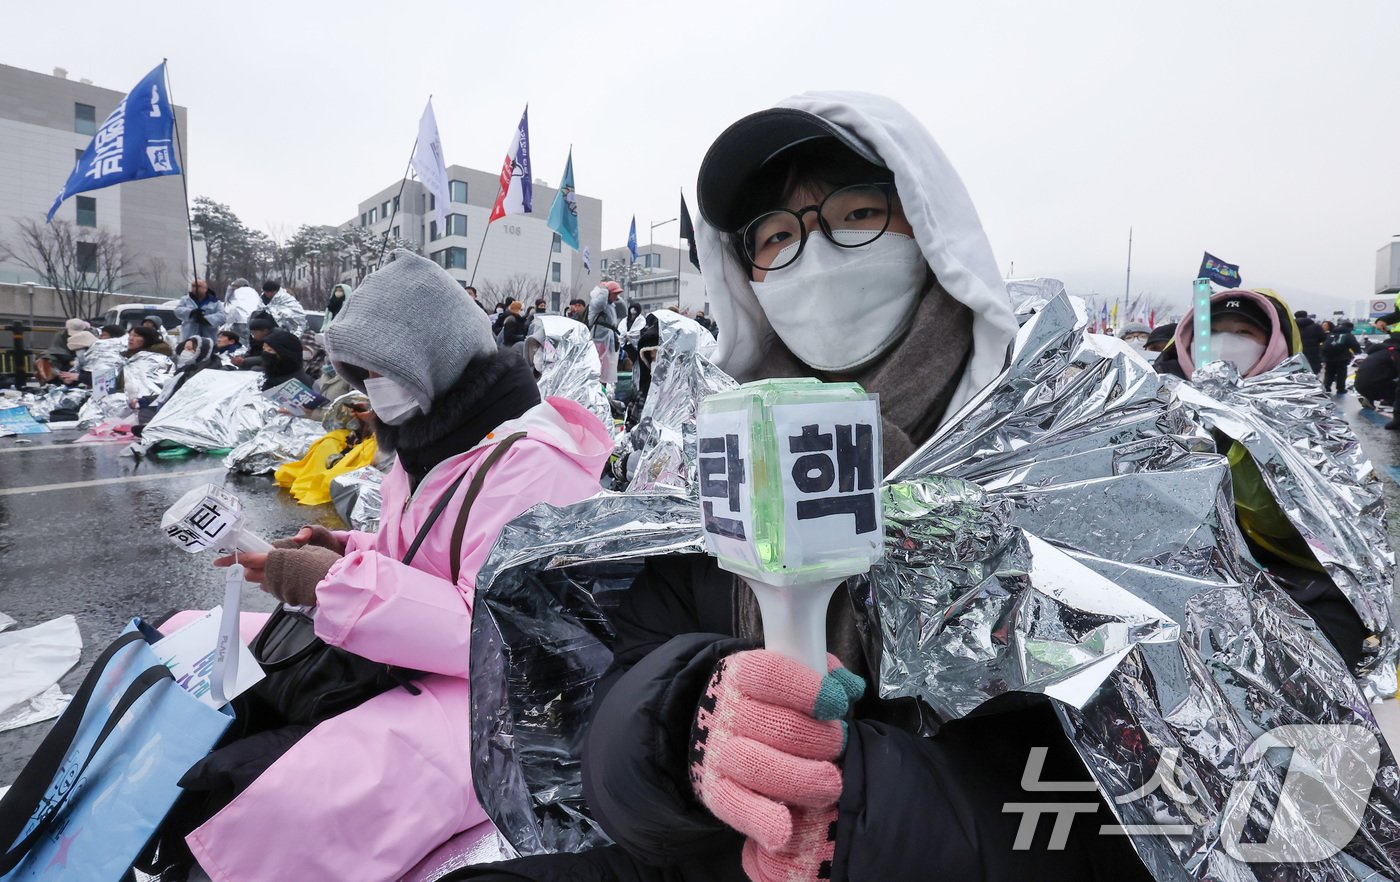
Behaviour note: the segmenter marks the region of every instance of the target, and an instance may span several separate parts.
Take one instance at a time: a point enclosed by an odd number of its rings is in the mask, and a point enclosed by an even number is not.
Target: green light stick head
[[[1211,361],[1211,299],[1213,292],[1210,281],[1203,278],[1196,278],[1193,283],[1193,307],[1194,319],[1193,328],[1192,361],[1199,366]]]
[[[723,568],[768,585],[796,585],[841,579],[866,571],[883,557],[883,517],[879,494],[883,471],[878,399],[853,383],[825,383],[808,378],[759,381],[707,397],[701,404],[697,418],[699,499],[706,543]]]

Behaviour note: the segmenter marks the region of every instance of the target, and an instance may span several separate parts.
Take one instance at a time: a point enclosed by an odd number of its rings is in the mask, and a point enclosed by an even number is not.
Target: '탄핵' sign
[[[878,400],[853,384],[828,384],[808,379],[760,381],[707,398],[699,410],[697,448],[700,509],[707,546],[724,568],[769,585],[792,585],[842,578],[866,571],[883,556],[883,518],[878,494],[882,473]]]

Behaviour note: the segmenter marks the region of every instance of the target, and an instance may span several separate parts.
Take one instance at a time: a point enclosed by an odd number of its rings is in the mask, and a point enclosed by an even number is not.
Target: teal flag
[[[562,242],[577,250],[580,246],[578,218],[572,164],[571,148],[563,178],[551,208],[548,220],[548,226],[559,235]]]

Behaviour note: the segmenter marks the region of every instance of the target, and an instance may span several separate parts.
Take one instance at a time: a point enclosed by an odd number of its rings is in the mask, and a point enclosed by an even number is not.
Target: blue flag
[[[1230,289],[1240,288],[1242,284],[1238,265],[1229,264],[1205,252],[1197,277],[1204,278]]]
[[[631,223],[627,245],[629,251],[631,255],[631,262],[635,264],[638,254],[637,250],[636,229],[635,216],[633,216]]]
[[[558,234],[562,242],[577,250],[580,246],[578,221],[571,151],[570,150],[563,178],[551,208],[547,225]]]
[[[165,88],[165,63],[161,62],[117,106],[105,120],[82,156],[48,212],[48,222],[64,200],[78,193],[94,190],[129,181],[181,173],[172,140],[174,117]]]

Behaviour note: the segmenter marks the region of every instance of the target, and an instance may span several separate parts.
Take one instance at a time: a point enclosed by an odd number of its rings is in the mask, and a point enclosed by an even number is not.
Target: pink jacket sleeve
[[[418,568],[355,540],[368,539],[371,534],[353,534],[345,556],[332,567],[317,588],[316,634],[324,640],[378,662],[463,678],[469,674],[472,605],[476,575],[504,525],[537,503],[566,504],[591,496],[598,488],[597,478],[551,446],[526,439],[511,449],[492,468],[467,521],[458,583]],[[451,571],[447,557],[458,508],[448,506],[420,551],[418,560],[445,574]]]

